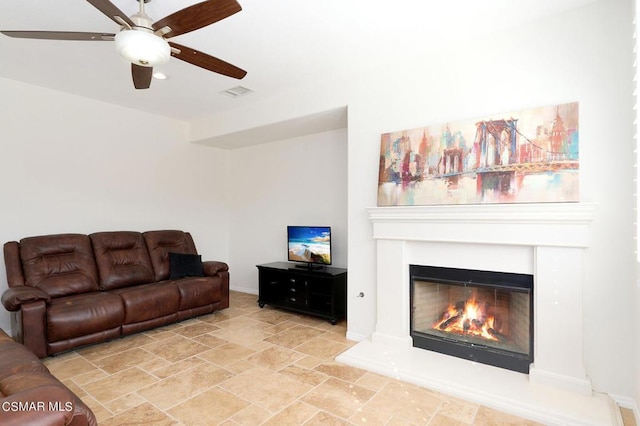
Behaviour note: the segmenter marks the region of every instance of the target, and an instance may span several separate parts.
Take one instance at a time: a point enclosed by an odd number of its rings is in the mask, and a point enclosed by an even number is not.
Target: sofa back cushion
[[[146,284],[154,281],[154,275],[147,249],[142,234],[138,232],[122,231],[115,232],[100,232],[89,235],[92,242],[100,279],[99,286],[101,290],[107,290],[141,284]]]
[[[57,297],[94,291],[98,291],[98,274],[91,243],[89,236],[78,234],[59,234],[24,238],[20,242],[20,254],[25,280],[25,285],[38,288],[44,291],[52,297]]]
[[[169,279],[170,271],[169,253],[197,254],[193,240],[190,234],[182,231],[174,230],[162,230],[158,231],[149,231],[142,233],[147,246],[155,275],[155,280],[158,281]]]

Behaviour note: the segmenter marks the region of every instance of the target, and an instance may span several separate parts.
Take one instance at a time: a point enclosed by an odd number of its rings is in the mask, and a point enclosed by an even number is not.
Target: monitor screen
[[[288,260],[293,261],[327,265],[331,265],[331,228],[327,226],[287,226]]]

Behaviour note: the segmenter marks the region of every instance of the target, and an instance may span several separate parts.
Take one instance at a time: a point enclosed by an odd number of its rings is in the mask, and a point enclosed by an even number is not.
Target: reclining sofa
[[[102,232],[91,234],[64,234],[30,237],[4,244],[4,256],[9,289],[2,294],[1,302],[11,314],[13,338],[41,358],[85,345],[98,343],[229,307],[229,276],[227,263],[215,261],[201,262],[190,233],[176,230],[161,230],[141,233],[128,231]]]

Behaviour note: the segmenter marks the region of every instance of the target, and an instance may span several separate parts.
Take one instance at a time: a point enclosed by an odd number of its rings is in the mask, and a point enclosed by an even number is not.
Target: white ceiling
[[[420,54],[450,42],[461,41],[585,5],[596,0],[268,0],[238,0],[243,8],[241,12],[207,27],[175,38],[176,42],[210,54],[246,70],[248,74],[242,81],[212,73],[173,58],[161,68],[170,78],[164,81],[154,80],[149,90],[135,90],[131,82],[130,66],[116,54],[113,42],[83,42],[16,39],[0,35],[0,76],[182,120],[186,120],[255,102],[321,79],[360,72],[383,63]],[[118,26],[87,2],[79,0],[22,0],[0,2],[0,30],[37,30],[117,32]],[[145,6],[147,13],[155,20],[195,3],[199,0],[153,0]],[[255,92],[235,99],[218,93],[241,84]],[[118,8],[130,15],[138,10],[137,0],[111,0]]]

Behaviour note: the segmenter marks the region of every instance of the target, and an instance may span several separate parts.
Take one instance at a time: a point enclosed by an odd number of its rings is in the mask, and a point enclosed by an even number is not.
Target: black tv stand
[[[262,309],[266,304],[300,313],[313,315],[328,319],[333,325],[346,316],[346,289],[347,269],[316,265],[310,270],[306,264],[295,265],[285,262],[276,262],[257,266],[259,273],[259,293],[258,304]]]

